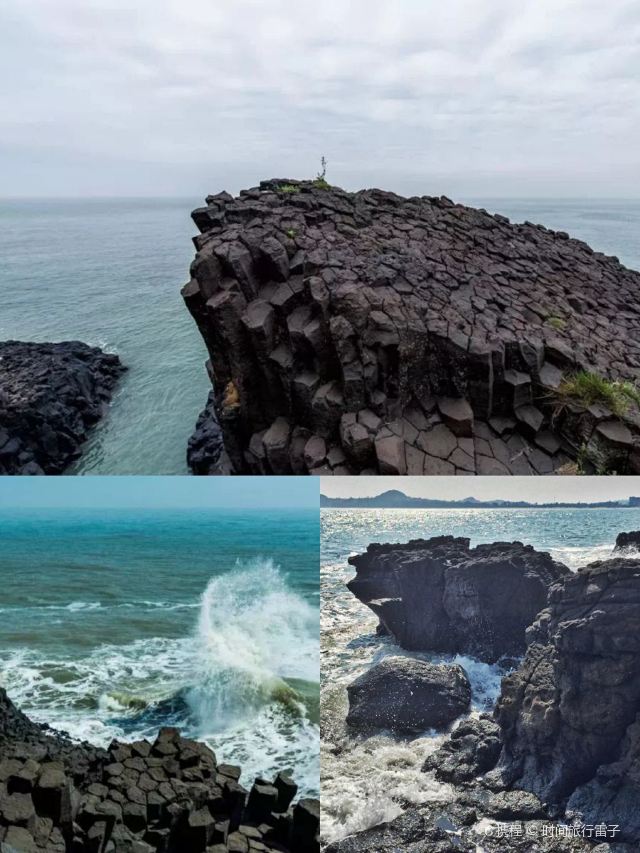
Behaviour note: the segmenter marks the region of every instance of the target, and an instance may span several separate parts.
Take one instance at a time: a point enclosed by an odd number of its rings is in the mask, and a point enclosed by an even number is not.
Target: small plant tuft
[[[566,322],[563,318],[556,316],[549,316],[545,321],[547,325],[557,330],[562,330],[567,326]]]
[[[628,410],[632,402],[640,408],[640,391],[633,383],[626,381],[612,381],[587,371],[581,371],[568,377],[562,381],[556,392],[561,403],[572,400],[581,404],[586,407],[598,403],[606,407],[614,414],[619,417],[623,416]]]
[[[286,230],[286,234],[290,239],[294,239],[296,237],[296,233],[295,229],[291,228],[290,228]]]
[[[296,185],[292,184],[283,184],[278,187],[279,191],[286,194],[292,194],[300,192],[300,187]]]

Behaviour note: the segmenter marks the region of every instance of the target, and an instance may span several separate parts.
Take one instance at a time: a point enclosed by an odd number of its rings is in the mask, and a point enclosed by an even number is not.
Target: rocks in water
[[[445,536],[395,545],[370,545],[365,553],[348,559],[358,574],[347,584],[352,593],[375,612],[384,628],[404,649],[469,654],[488,662],[494,662],[504,655],[522,655],[526,647],[526,629],[547,603],[547,593],[550,586],[569,574],[569,570],[543,553],[521,543],[496,543],[470,548],[470,539]]]
[[[73,744],[64,736],[31,722],[13,706],[3,690],[0,695],[0,851],[63,853],[98,851],[102,853],[223,853],[306,853],[319,850],[319,801],[304,799],[292,804],[298,789],[289,777],[281,773],[273,780],[257,779],[249,792],[239,782],[240,768],[218,763],[213,752],[204,744],[183,738],[175,728],[161,729],[155,741],[112,742],[108,750],[99,750],[87,744]]]
[[[80,454],[82,445],[92,427],[103,417],[117,382],[125,369],[117,356],[79,342],[47,343],[8,342],[0,342],[0,474],[61,474]]]
[[[189,440],[187,450],[187,463],[192,473],[199,475],[221,475],[231,473],[227,455],[224,449],[223,435],[219,424],[215,407],[215,396],[213,390],[209,395],[205,408],[199,416],[194,432]]]
[[[399,656],[386,658],[365,672],[348,686],[349,708],[347,723],[353,727],[363,729],[386,728],[396,732],[420,732],[431,728],[443,729],[468,710],[471,698],[471,689],[465,670],[460,665],[440,665]]]
[[[499,759],[502,746],[500,728],[494,720],[486,714],[478,718],[470,717],[454,729],[450,736],[440,748],[426,759],[423,769],[426,773],[432,770],[440,781],[459,785],[470,781],[476,777],[493,769]]]
[[[621,840],[640,843],[640,647],[640,566],[636,560],[618,558],[595,563],[561,579],[551,588],[548,608],[542,612],[528,632],[530,644],[523,662],[518,670],[504,679],[496,711],[504,745],[499,767],[510,786],[534,793],[543,801],[565,807],[588,822],[618,824]]]
[[[632,531],[627,533],[625,532],[620,533],[616,538],[614,549],[614,553],[623,551],[640,552],[640,531]]]
[[[405,198],[375,189],[352,193],[307,182],[269,180],[234,197],[221,192],[192,214],[200,233],[194,240],[197,252],[183,296],[208,348],[218,416],[230,462],[236,473],[357,473],[364,470],[389,474],[545,474],[558,469],[580,454],[601,470],[640,471],[639,428],[633,420],[573,399],[558,407],[557,393],[563,379],[582,369],[609,379],[637,382],[640,376],[639,274],[562,233],[528,223],[520,224],[437,197]],[[263,439],[274,423],[286,423],[286,440],[276,455],[267,455]],[[326,443],[325,459],[301,455],[299,445],[315,437]],[[236,401],[231,409],[225,402],[231,387]]]

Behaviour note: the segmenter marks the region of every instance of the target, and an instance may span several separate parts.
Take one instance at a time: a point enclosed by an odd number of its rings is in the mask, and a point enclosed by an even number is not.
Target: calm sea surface
[[[0,683],[20,708],[36,719],[103,746],[113,738],[154,737],[161,725],[177,725],[188,735],[208,742],[223,760],[243,765],[244,780],[290,767],[305,792],[317,794],[319,782],[318,511],[281,512],[193,511],[31,511],[0,511]]]
[[[618,532],[640,529],[640,508],[593,510],[397,510],[389,509],[321,510],[321,661],[322,683],[321,715],[322,725],[322,830],[325,841],[336,839],[399,815],[405,802],[417,804],[432,800],[446,801],[451,795],[449,788],[421,770],[425,757],[441,743],[444,735],[427,732],[414,739],[400,739],[385,731],[373,736],[356,735],[344,725],[348,706],[346,685],[385,655],[407,654],[388,637],[376,636],[377,617],[348,591],[345,583],[355,575],[346,558],[362,551],[372,542],[404,542],[415,538],[449,534],[471,538],[471,545],[496,541],[520,541],[546,551],[572,569],[610,556]],[[453,659],[467,670],[472,686],[472,713],[476,714],[491,707],[500,690],[500,680],[507,670],[499,664],[491,666],[461,654]],[[452,658],[426,654],[415,656],[440,661]]]
[[[109,415],[95,431],[76,469],[77,473],[124,473],[169,474],[186,472],[185,447],[209,388],[204,368],[205,348],[178,292],[187,278],[193,249],[190,238],[196,232],[189,215],[200,199],[164,200],[0,201],[0,339],[45,340],[80,339],[116,352],[129,367]],[[509,216],[515,221],[532,220],[587,240],[595,249],[618,255],[625,264],[640,270],[640,203],[613,201],[541,201],[485,199],[459,199]]]

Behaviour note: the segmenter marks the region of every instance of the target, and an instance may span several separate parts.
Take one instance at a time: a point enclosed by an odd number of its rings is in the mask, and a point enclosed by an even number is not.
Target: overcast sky
[[[329,477],[321,479],[321,492],[328,497],[354,497],[373,496],[390,489],[397,489],[408,495],[440,499],[457,500],[471,496],[481,500],[526,500],[532,502],[595,502],[621,499],[640,494],[640,479],[636,477],[575,477],[567,476],[545,477],[489,477]]]
[[[329,161],[329,180],[350,189],[379,184],[402,192],[472,196],[637,196],[640,177],[640,2],[628,0],[294,0],[2,0],[0,14],[0,195],[199,195],[222,186],[235,190],[269,176],[313,177],[323,153]]]

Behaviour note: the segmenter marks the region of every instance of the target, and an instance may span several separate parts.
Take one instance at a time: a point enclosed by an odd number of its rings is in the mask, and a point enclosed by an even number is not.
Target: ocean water
[[[177,725],[188,736],[208,742],[222,761],[241,764],[245,784],[259,774],[273,775],[278,769],[290,769],[303,792],[317,796],[319,784],[318,516],[316,511],[67,511],[0,510],[2,541],[0,552],[0,683],[19,707],[33,718],[104,747],[115,737],[127,740],[155,736],[160,725]]]
[[[198,198],[145,200],[0,201],[0,339],[47,340],[80,339],[118,353],[129,369],[113,402],[111,412],[93,434],[73,472],[101,474],[170,474],[186,472],[185,448],[210,386],[204,369],[205,348],[178,292],[187,278],[193,249],[190,238],[196,232],[188,213],[201,202]],[[640,202],[604,200],[558,201],[469,198],[459,200],[510,216],[515,221],[529,220],[566,231],[589,242],[596,249],[619,256],[623,263],[640,270]],[[203,195],[216,187],[203,187]]]
[[[491,708],[499,693],[502,676],[508,672],[507,664],[490,665],[466,656],[414,655],[399,648],[389,637],[376,637],[377,617],[348,591],[345,583],[355,575],[346,558],[364,550],[371,542],[403,542],[415,538],[449,534],[470,537],[472,546],[493,541],[522,541],[548,553],[574,570],[590,562],[610,556],[618,532],[640,529],[640,508],[588,510],[452,510],[355,510],[321,509],[321,759],[322,837],[326,843],[396,817],[407,807],[431,801],[447,801],[451,793],[449,786],[420,771],[426,757],[442,743],[445,735],[427,731],[414,738],[399,738],[386,731],[370,736],[349,732],[345,723],[348,706],[346,687],[352,680],[387,655],[409,655],[435,661],[455,661],[465,667],[472,685],[472,715]]]

